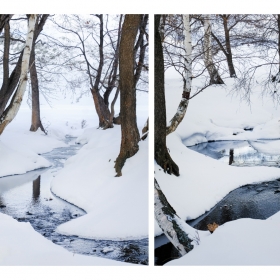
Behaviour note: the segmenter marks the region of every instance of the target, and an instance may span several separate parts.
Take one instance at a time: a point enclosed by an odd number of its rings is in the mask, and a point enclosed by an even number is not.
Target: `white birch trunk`
[[[201,244],[207,236],[211,235],[210,231],[205,231],[197,230],[189,225],[177,215],[175,211],[169,203],[166,198],[156,180],[154,178],[154,210],[155,218],[159,226],[168,239],[179,252],[183,256],[195,247]]]
[[[220,76],[219,75],[217,70],[214,64],[212,56],[212,45],[211,40],[212,34],[211,36],[212,31],[211,28],[210,15],[205,15],[204,20],[204,42],[203,46],[204,60],[205,67],[206,67],[210,77],[210,84],[222,84],[224,83]]]
[[[183,15],[184,35],[185,39],[184,40],[184,45],[186,54],[185,55],[185,69],[186,67],[185,78],[186,82],[185,84],[184,91],[191,93],[192,77],[192,45],[190,21],[188,13]]]
[[[183,257],[188,252],[193,249],[193,245],[191,243],[193,240],[190,239],[182,226],[181,219],[177,216],[175,211],[168,202],[166,198],[160,188],[155,178],[154,187],[154,208],[155,218],[157,221],[159,226],[163,231],[166,236]]]
[[[178,126],[183,119],[186,113],[189,101],[190,94],[191,90],[192,80],[192,46],[191,31],[189,15],[183,15],[184,33],[185,38],[184,41],[185,53],[184,57],[185,69],[186,67],[184,87],[182,97],[176,113],[169,123],[166,130],[166,135],[170,134],[170,133],[175,131]]]
[[[23,98],[24,93],[26,89],[27,81],[27,76],[31,51],[34,33],[34,29],[37,16],[37,15],[33,14],[29,16],[28,25],[28,31],[22,60],[21,73],[18,86],[16,91],[11,101],[11,102],[5,111],[2,115],[0,119],[0,135],[2,134],[5,128],[14,118],[18,112],[19,109]]]

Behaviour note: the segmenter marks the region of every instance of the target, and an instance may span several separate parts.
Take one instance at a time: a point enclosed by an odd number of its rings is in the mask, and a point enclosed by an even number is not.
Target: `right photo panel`
[[[154,14],[154,88],[155,92],[154,113],[155,120],[154,141],[155,157],[154,174],[155,253],[155,266],[228,265],[280,265],[280,242],[279,238],[280,220],[280,43],[280,15],[264,14]]]

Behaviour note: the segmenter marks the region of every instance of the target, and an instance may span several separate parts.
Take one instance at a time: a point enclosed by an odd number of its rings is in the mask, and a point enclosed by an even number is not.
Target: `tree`
[[[165,100],[164,77],[164,64],[163,51],[161,41],[161,36],[159,30],[160,19],[161,15],[155,15],[155,31],[154,29],[155,38],[154,42],[155,46],[154,55],[155,55],[154,60],[155,73],[154,77],[155,91],[155,107],[154,109],[155,121],[154,125],[155,129],[154,135],[155,155],[155,159],[158,164],[163,168],[165,172],[179,176],[179,169],[175,162],[172,159],[167,149],[166,144],[166,113]]]
[[[9,22],[13,15],[11,14],[1,14],[0,17],[0,33],[1,35],[2,31],[4,28],[6,24],[7,23]]]
[[[116,177],[123,176],[121,171],[127,158],[129,158],[136,154],[139,148],[138,144],[140,137],[136,121],[136,91],[137,77],[134,73],[134,65],[135,61],[134,54],[134,45],[141,20],[141,15],[137,14],[132,15],[126,15],[123,25],[120,46],[120,95],[121,117],[121,129],[122,135],[120,152],[115,163]]]
[[[9,105],[1,116],[0,119],[0,135],[2,134],[6,126],[13,120],[17,113],[20,107],[24,93],[26,88],[27,80],[27,76],[30,57],[31,52],[34,33],[34,29],[37,16],[37,15],[33,14],[29,16],[28,25],[28,30],[27,34],[26,43],[23,53],[21,67],[19,82],[16,92],[15,92]]]
[[[45,14],[38,17],[37,18],[34,31],[34,36],[33,40],[31,53],[30,58],[30,76],[31,80],[32,96],[32,114],[30,131],[37,131],[39,127],[45,133],[46,133],[41,121],[40,114],[40,108],[39,87],[37,71],[36,65],[35,52],[35,48],[36,40],[43,29],[45,23],[49,15]]]
[[[190,243],[193,241],[189,236],[190,232],[195,237],[195,230],[184,222],[180,218],[176,213],[176,212],[167,200],[158,183],[156,179],[154,181],[154,208],[155,218],[157,221],[159,226],[163,231],[166,236],[183,257],[184,255],[193,249],[193,245]]]
[[[210,77],[210,84],[224,84],[223,80],[221,78],[215,65],[213,61],[212,52],[211,36],[212,31],[211,26],[211,19],[210,15],[205,15],[203,20],[204,32],[204,41],[203,46],[204,58],[204,62]]]
[[[176,129],[183,119],[186,113],[189,101],[191,91],[192,79],[192,44],[191,31],[190,20],[189,15],[185,14],[184,16],[183,14],[184,31],[184,35],[185,57],[184,56],[185,69],[184,86],[183,91],[182,98],[180,102],[176,113],[170,122],[166,129],[166,133],[167,135],[172,132],[176,130]]]
[[[122,15],[119,16],[117,28],[113,27],[109,28],[108,23],[110,16],[101,14],[92,15],[93,18],[84,18],[78,15],[62,15],[62,22],[58,19],[53,22],[58,26],[61,31],[75,36],[76,41],[72,42],[64,38],[62,40],[50,39],[58,46],[66,50],[71,51],[71,55],[67,57],[64,64],[69,65],[70,69],[75,69],[79,73],[86,74],[90,85],[90,89],[93,99],[95,107],[99,120],[99,127],[105,129],[113,127],[113,114],[109,107],[109,96],[116,88],[114,102],[111,103],[111,110],[114,109],[114,105],[118,95],[118,83],[119,75],[118,71],[119,61],[119,51],[122,19]],[[80,85],[81,81],[80,78],[77,83]]]

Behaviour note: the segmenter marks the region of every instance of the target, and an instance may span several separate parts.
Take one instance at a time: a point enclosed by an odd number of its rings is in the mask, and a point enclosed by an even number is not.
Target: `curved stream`
[[[57,233],[55,230],[57,226],[70,220],[86,214],[83,210],[55,196],[50,190],[50,183],[52,179],[60,169],[64,167],[64,162],[71,156],[75,155],[81,146],[74,143],[74,138],[67,136],[66,141],[70,146],[55,149],[48,153],[41,155],[52,163],[52,167],[36,170],[22,175],[10,176],[0,178],[0,212],[11,216],[19,221],[30,222],[34,229],[41,234],[54,243],[62,246],[72,252],[87,255],[92,255],[127,262],[143,264],[148,264],[148,239],[137,240],[119,241],[97,240],[81,238],[77,236],[68,236]]]
[[[226,196],[209,211],[197,218],[186,222],[196,229],[203,230],[208,230],[207,225],[214,222],[221,225],[227,222],[242,218],[265,219],[280,211],[280,179],[272,181],[255,184],[249,184],[236,189],[232,191]],[[188,148],[205,155],[224,162],[227,164],[241,167],[244,166],[265,166],[280,167],[280,154],[260,152],[256,147],[273,144],[273,141],[257,141],[253,142],[243,141],[216,141],[218,142],[202,143]],[[180,257],[177,251],[165,236],[160,236],[155,239],[155,265],[161,265],[173,259]]]

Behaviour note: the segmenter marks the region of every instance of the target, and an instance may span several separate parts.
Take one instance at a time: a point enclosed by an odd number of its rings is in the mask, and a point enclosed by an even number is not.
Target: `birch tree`
[[[17,86],[16,92],[15,92],[9,105],[1,116],[0,119],[0,135],[1,135],[8,124],[13,120],[17,113],[18,113],[26,87],[27,83],[27,78],[30,56],[31,52],[34,33],[35,24],[37,16],[36,14],[33,14],[29,16],[28,25],[28,30],[26,40],[26,44],[23,53],[21,67],[21,72],[18,85]]]
[[[179,252],[182,256],[189,252],[189,251],[193,249],[193,245],[191,244],[192,240],[186,230],[187,225],[183,225],[185,224],[176,213],[176,212],[167,200],[155,178],[154,183],[154,210],[155,218],[163,232],[169,240]],[[192,232],[195,232],[195,230],[189,226]]]
[[[185,55],[184,57],[185,69],[184,86],[183,91],[182,98],[180,102],[176,113],[169,123],[166,129],[166,133],[167,135],[171,133],[172,132],[174,132],[185,116],[189,101],[191,91],[192,79],[192,43],[191,32],[190,19],[188,14],[184,14],[183,17],[184,30],[183,28],[184,35],[184,39]]]

